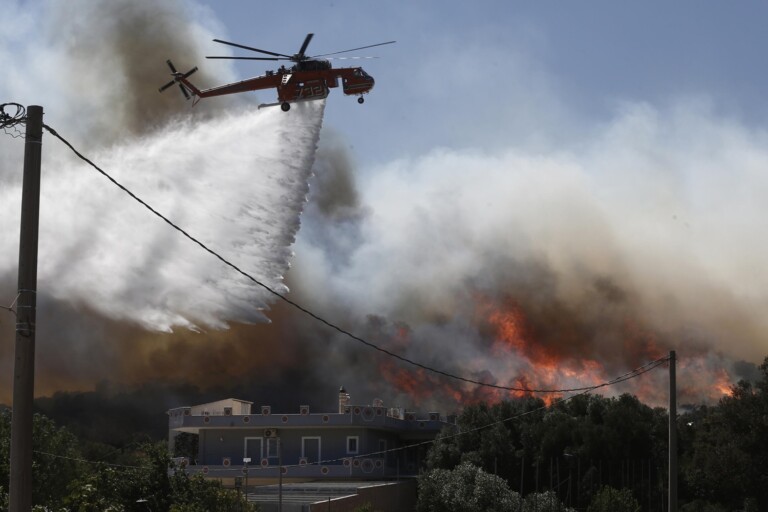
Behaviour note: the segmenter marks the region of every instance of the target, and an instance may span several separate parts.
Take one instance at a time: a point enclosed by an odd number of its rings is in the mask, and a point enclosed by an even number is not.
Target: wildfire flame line
[[[439,440],[446,440],[476,432],[526,416],[548,408],[552,404],[545,405],[484,425],[472,429],[460,431],[450,435],[439,434],[436,438],[411,444],[379,451],[362,454],[352,455],[340,458],[309,462],[303,465],[321,465],[340,462],[346,459],[360,459],[381,456],[386,454],[432,444]],[[594,389],[614,385],[640,376],[651,371],[669,360],[669,356],[647,363],[633,370],[593,388],[576,393],[568,397],[556,401],[565,402],[579,396],[588,394]],[[69,457],[41,451],[35,451],[35,453],[52,457],[99,465],[103,465],[120,469],[147,470],[145,466],[122,465]],[[248,471],[272,470],[275,468],[256,466],[247,466]],[[244,468],[234,467],[223,471],[242,472]],[[282,465],[286,468],[300,467],[301,463],[291,465]]]

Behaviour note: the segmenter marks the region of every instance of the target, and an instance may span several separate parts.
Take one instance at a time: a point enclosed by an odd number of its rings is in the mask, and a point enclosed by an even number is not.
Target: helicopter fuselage
[[[364,95],[374,87],[374,79],[360,67],[342,68],[334,69],[329,60],[340,57],[320,58],[359,50],[396,43],[391,41],[330,53],[312,56],[308,56],[305,52],[313,36],[310,32],[304,40],[298,53],[291,55],[264,50],[214,38],[215,42],[269,56],[270,57],[206,56],[210,59],[229,59],[271,61],[288,61],[295,63],[289,68],[282,66],[276,71],[269,71],[264,75],[203,90],[197,89],[187,78],[197,71],[197,66],[186,73],[179,73],[170,60],[166,61],[171,71],[173,79],[158,90],[162,92],[176,83],[187,100],[193,97],[197,100],[204,98],[272,88],[277,89],[278,103],[284,111],[289,111],[293,102],[327,97],[330,89],[339,87],[340,82],[345,95],[358,95],[358,103],[364,103]]]
[[[178,80],[191,90],[194,95],[200,98],[204,98],[272,88],[277,90],[278,101],[283,104],[301,100],[326,98],[331,88],[338,88],[340,83],[345,95],[362,95],[368,93],[373,88],[375,80],[360,67],[352,68],[333,68],[325,61],[312,60],[300,62],[290,68],[281,67],[278,71],[268,72],[264,75],[203,90],[199,90],[184,77]]]

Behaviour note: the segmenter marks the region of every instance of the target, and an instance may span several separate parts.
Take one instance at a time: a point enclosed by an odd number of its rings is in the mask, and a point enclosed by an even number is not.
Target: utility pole
[[[669,473],[668,512],[677,512],[677,479],[678,475],[677,444],[677,429],[676,418],[677,414],[676,399],[676,355],[675,351],[670,351],[669,356],[669,462],[668,467]]]
[[[278,463],[279,470],[278,481],[278,512],[283,512],[282,503],[282,479],[283,470],[282,459],[282,450],[281,441],[280,437],[277,437]]]
[[[32,499],[32,440],[36,314],[36,299],[40,182],[43,107],[30,105],[27,109],[20,234],[16,323],[15,356],[10,461],[9,512],[30,512]]]
[[[251,457],[247,457],[243,458],[244,465],[245,481],[245,494],[246,502],[248,502],[248,476],[249,470],[248,465],[251,461]]]

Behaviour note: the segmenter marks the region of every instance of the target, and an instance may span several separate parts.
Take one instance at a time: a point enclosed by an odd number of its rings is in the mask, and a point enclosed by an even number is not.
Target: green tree
[[[119,471],[111,467],[105,467],[98,471],[85,474],[70,485],[70,492],[64,499],[64,509],[73,512],[123,512],[127,509],[122,502],[123,488],[126,480],[130,482],[132,477],[125,474],[126,469]]]
[[[445,430],[431,447],[427,455],[427,469],[451,469],[466,461],[508,481],[519,482],[523,456],[529,461],[533,460],[538,442],[535,425],[539,423],[544,412],[544,402],[531,396],[489,405],[484,402],[467,406],[457,420],[457,426],[462,435],[456,436],[453,429]]]
[[[525,497],[523,508],[523,512],[575,512],[575,510],[571,508],[566,508],[553,491],[549,491],[541,493],[531,493]]]
[[[698,499],[687,503],[680,508],[680,512],[730,512],[724,505],[716,504],[703,500]]]
[[[520,504],[520,495],[509,488],[504,480],[481,469],[469,463],[464,463],[452,470],[435,469],[419,477],[419,493],[417,503],[417,512],[518,512]]]
[[[619,490],[608,486],[605,486],[594,496],[587,510],[589,512],[637,512],[641,510],[641,505],[634,497],[629,489],[623,489]]]
[[[198,458],[199,435],[184,432],[180,432],[176,437],[174,441],[174,450],[173,457],[186,457],[189,461],[194,461]]]
[[[232,490],[224,489],[218,481],[204,479],[200,474],[192,477],[172,465],[164,443],[149,443],[139,448],[130,466],[115,466],[99,465],[92,471],[84,475],[70,487],[70,493],[65,502],[67,509],[75,512],[145,512],[149,510],[157,512],[224,512],[235,511],[251,512],[259,510],[256,505],[247,503],[244,497]]]
[[[731,389],[732,394],[721,399],[716,406],[698,408],[682,417],[678,425],[680,433],[682,454],[681,463],[683,491],[680,498],[684,501],[700,500],[707,503],[724,505],[727,510],[768,510],[768,474],[766,463],[768,459],[768,368],[768,356],[759,367],[761,377],[754,383],[742,381]]]
[[[10,452],[11,430],[11,421],[10,410],[3,408],[0,412],[0,488],[4,486],[8,489],[10,477]],[[0,500],[4,494],[0,491]]]
[[[229,489],[224,489],[218,481],[204,479],[200,474],[190,477],[180,470],[171,477],[171,484],[173,491],[173,503],[170,509],[173,512],[179,511],[192,512],[197,512],[199,507],[200,512],[227,512],[232,511],[255,512],[259,510],[258,505],[247,502],[245,497],[237,492]]]
[[[371,503],[368,502],[360,506],[355,508],[353,512],[376,512],[374,508]]]
[[[652,409],[630,394],[613,398],[589,395],[580,395],[545,407],[541,400],[527,397],[491,405],[481,403],[468,406],[459,417],[457,423],[461,435],[446,431],[440,435],[427,455],[427,468],[432,469],[452,469],[463,462],[468,462],[505,479],[510,486],[527,494],[534,488],[556,490],[558,499],[585,509],[594,493],[604,484],[623,486],[622,478],[629,479],[623,467],[643,468],[642,477],[637,477],[634,490],[641,496],[652,496],[652,502],[657,502],[664,490],[661,478],[646,478],[648,468],[666,468],[667,414],[663,409]]]
[[[78,512],[145,512],[149,510],[156,512],[228,512],[234,510],[249,512],[258,511],[258,506],[246,502],[245,498],[233,490],[224,489],[218,481],[204,480],[201,476],[189,477],[184,471],[174,471],[165,443],[144,443],[130,453],[120,450],[106,450],[106,444],[101,450],[105,455],[110,455],[120,461],[95,460],[85,461],[80,451],[80,444],[74,435],[44,416],[36,414],[33,419],[33,504],[35,510]],[[7,410],[0,412],[0,510],[7,510],[8,496],[4,489],[9,479],[10,438],[11,412]]]
[[[53,421],[36,413],[33,417],[32,448],[32,505],[43,505],[51,507],[59,507],[68,493],[68,486],[84,471],[77,439],[65,429],[56,426]],[[0,483],[5,484],[9,482],[10,466],[11,410],[0,411]]]

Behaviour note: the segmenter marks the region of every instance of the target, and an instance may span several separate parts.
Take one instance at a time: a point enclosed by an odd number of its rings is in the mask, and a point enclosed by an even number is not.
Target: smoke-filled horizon
[[[747,127],[716,112],[705,100],[682,101],[672,106],[627,103],[604,125],[590,127],[589,142],[563,149],[510,145],[497,151],[426,148],[421,156],[400,158],[393,147],[391,161],[361,175],[345,146],[343,130],[320,132],[324,103],[301,104],[286,114],[276,109],[257,110],[247,96],[202,102],[191,111],[174,87],[159,95],[156,88],[167,80],[166,57],[184,70],[203,61],[198,39],[211,37],[211,16],[188,2],[159,8],[152,2],[82,2],[83,18],[67,23],[58,6],[44,15],[48,45],[33,48],[52,69],[63,70],[46,107],[46,122],[171,219],[274,288],[289,287],[289,297],[332,322],[380,346],[441,370],[499,385],[541,388],[581,387],[609,380],[674,349],[678,351],[681,404],[716,401],[738,378],[747,378],[766,354],[766,274],[760,267],[768,249],[760,237],[766,225],[766,130]],[[37,394],[92,389],[107,381],[118,387],[156,383],[200,389],[247,394],[238,398],[279,406],[332,405],[334,391],[343,384],[358,403],[382,397],[386,404],[452,411],[477,400],[499,400],[513,395],[443,378],[389,358],[327,328],[283,302],[271,304],[263,292],[170,229],[45,135],[38,341]],[[3,218],[0,300],[9,305],[15,293],[21,140],[1,137],[0,198],[10,213]],[[666,401],[666,372],[658,370],[603,393],[633,392],[656,406]],[[0,323],[0,365],[6,378],[0,389],[0,402],[9,402],[13,336],[11,317]],[[15,79],[0,87],[4,101],[25,101],[24,83],[42,71],[11,66]],[[236,78],[230,69],[207,60],[193,79],[206,87]],[[328,102],[349,101],[333,90]],[[22,22],[13,45],[24,36]],[[82,25],[95,28],[81,37]]]
[[[670,111],[647,105],[627,105],[612,122],[595,131],[591,143],[575,150],[540,153],[512,147],[494,154],[439,149],[413,160],[397,160],[372,173],[361,187],[356,217],[346,209],[344,218],[332,228],[320,226],[299,239],[291,279],[314,284],[293,288],[323,294],[306,299],[333,317],[344,311],[359,311],[357,328],[421,363],[500,385],[559,389],[603,382],[676,349],[680,360],[680,399],[687,403],[714,402],[739,379],[749,377],[768,352],[764,315],[766,278],[760,264],[767,247],[758,236],[765,224],[768,182],[761,171],[768,163],[764,130],[752,130],[716,115],[706,103],[690,102]],[[413,395],[427,403],[504,398],[505,394],[442,379],[386,360],[374,363],[387,383],[402,391],[400,399]],[[634,392],[657,406],[666,403],[666,372],[658,371],[602,393]],[[341,347],[355,344],[335,336]],[[360,365],[355,357],[348,368]]]

